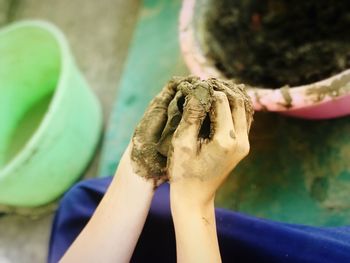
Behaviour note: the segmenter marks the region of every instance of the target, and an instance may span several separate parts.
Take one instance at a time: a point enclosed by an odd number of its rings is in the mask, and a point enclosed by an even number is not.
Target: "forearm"
[[[176,236],[177,252],[177,262],[221,262],[220,254],[217,237],[216,228],[214,204],[214,200],[203,206],[198,206],[181,197],[171,193],[171,210],[173,218]]]
[[[117,173],[104,197],[87,225],[64,256],[61,262],[129,262],[133,252],[147,216],[153,195],[153,186],[142,178],[134,174],[128,174],[126,177],[122,168]]]

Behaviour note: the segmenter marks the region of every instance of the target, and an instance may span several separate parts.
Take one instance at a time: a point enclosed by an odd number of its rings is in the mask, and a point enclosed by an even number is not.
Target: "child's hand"
[[[245,107],[243,99],[234,99],[231,112],[230,106],[227,97],[223,92],[215,91],[214,94],[215,98],[210,116],[212,128],[212,134],[211,138],[207,139],[198,138],[201,125],[206,115],[206,113],[199,100],[194,97],[188,97],[184,110],[183,117],[175,133],[172,141],[173,151],[169,159],[168,169],[171,185],[171,194],[176,196],[175,198],[194,205],[205,205],[214,200],[216,190],[222,183],[230,172],[249,152],[248,127],[246,116]]]
[[[167,179],[166,166],[167,159],[157,151],[156,147],[167,120],[168,105],[174,97],[176,92],[176,85],[175,80],[167,84],[163,89],[151,102],[140,122],[136,128],[131,143],[130,159],[134,172],[140,176],[148,179],[152,179],[157,182]]]

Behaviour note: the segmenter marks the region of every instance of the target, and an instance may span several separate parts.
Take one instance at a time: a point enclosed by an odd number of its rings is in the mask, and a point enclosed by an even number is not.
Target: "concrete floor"
[[[112,106],[128,49],[129,44],[137,17],[139,4],[139,0],[101,0],[97,1],[77,0],[0,0],[0,25],[23,19],[44,19],[52,22],[61,28],[66,35],[71,45],[78,64],[100,101],[103,109],[105,124],[108,119]],[[13,215],[0,216],[0,263],[17,263],[46,262],[49,235],[53,214],[48,214],[35,220]],[[98,166],[99,155],[98,151],[85,176],[90,177],[95,176]]]

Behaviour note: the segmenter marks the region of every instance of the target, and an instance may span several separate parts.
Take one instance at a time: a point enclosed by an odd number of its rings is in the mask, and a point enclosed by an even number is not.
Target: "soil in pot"
[[[216,65],[227,77],[234,78],[238,81],[254,86],[269,88],[279,88],[286,85],[293,86],[308,84],[330,77],[350,67],[350,36],[349,32],[350,24],[350,1],[342,0],[337,1],[317,0],[300,1],[274,0],[263,1],[245,0],[238,1],[226,0],[211,1],[206,13],[205,26],[208,55],[216,61]]]

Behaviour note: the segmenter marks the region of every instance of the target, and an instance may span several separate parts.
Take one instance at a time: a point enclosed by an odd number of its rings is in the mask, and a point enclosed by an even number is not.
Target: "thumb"
[[[178,127],[174,133],[173,144],[174,148],[178,144],[194,149],[197,147],[198,135],[202,124],[207,114],[207,112],[204,106],[196,96],[189,94],[186,98],[184,106],[183,115]]]

